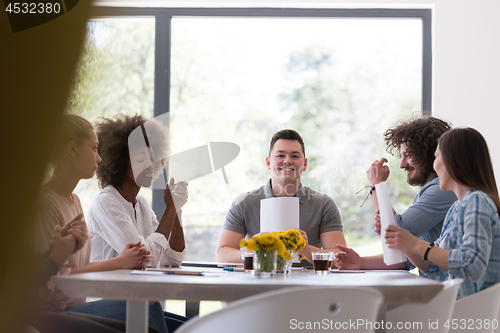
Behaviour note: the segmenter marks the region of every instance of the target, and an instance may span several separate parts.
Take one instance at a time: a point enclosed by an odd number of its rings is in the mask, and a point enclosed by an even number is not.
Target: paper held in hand
[[[398,226],[395,219],[393,210],[390,199],[388,187],[387,183],[385,181],[375,185],[377,198],[379,206],[381,223],[381,232],[380,234],[382,242],[383,250],[384,263],[387,265],[391,265],[402,262],[406,261],[406,257],[403,251],[395,249],[390,249],[386,243],[385,234],[386,229],[389,225]]]
[[[299,197],[276,197],[261,200],[260,219],[260,232],[268,232],[286,230],[294,228],[299,229]]]
[[[299,197],[274,197],[276,198],[261,199],[260,220],[260,232],[268,232],[295,229],[299,229]],[[298,256],[295,252],[292,256],[294,257],[293,262],[299,262]]]

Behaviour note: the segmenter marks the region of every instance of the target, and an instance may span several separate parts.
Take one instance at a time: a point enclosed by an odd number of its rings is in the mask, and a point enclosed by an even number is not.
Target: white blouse
[[[186,255],[186,248],[181,253],[171,249],[168,241],[164,235],[155,232],[159,224],[154,212],[142,196],[137,196],[135,207],[131,203],[124,199],[114,186],[109,185],[94,198],[88,214],[87,224],[92,238],[92,244],[90,260],[95,261],[109,259],[118,256],[128,243],[140,241],[150,251],[153,258],[149,265],[155,267],[159,265],[164,266],[179,266]]]

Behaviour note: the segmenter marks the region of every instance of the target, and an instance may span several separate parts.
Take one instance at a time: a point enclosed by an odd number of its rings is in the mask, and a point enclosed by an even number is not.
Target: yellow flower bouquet
[[[286,231],[281,231],[275,232],[280,238],[285,245],[286,251],[282,255],[278,255],[277,264],[277,270],[286,273],[288,273],[291,267],[292,253],[298,253],[298,259],[301,260],[306,258],[299,252],[305,247],[306,243],[299,230],[297,229],[290,229]]]
[[[243,238],[240,242],[240,248],[246,247],[250,251],[254,251],[254,270],[257,275],[272,275],[276,273],[277,255],[284,255],[287,251],[284,243],[276,233],[262,233],[254,236],[247,241]]]
[[[243,238],[240,242],[240,248],[246,247],[248,251],[255,251],[254,260],[254,268],[257,274],[263,272],[267,272],[274,274],[276,270],[285,271],[286,263],[293,259],[292,253],[297,253],[305,247],[305,241],[298,229],[290,229],[287,231],[277,231],[269,233],[262,233],[254,236],[247,241]],[[299,253],[299,260],[305,258]]]

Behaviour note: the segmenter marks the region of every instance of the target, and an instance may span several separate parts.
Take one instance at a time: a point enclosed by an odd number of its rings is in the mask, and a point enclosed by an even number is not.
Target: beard
[[[414,175],[410,176],[411,175],[407,175],[407,183],[412,186],[423,186],[426,182],[429,176],[429,172],[425,172],[420,170],[415,170],[415,171]]]

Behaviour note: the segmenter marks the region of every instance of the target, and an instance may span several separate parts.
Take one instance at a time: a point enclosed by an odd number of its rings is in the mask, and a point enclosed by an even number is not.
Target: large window
[[[181,9],[139,9],[99,8],[94,15],[100,19],[89,24],[86,52],[82,59],[78,85],[72,100],[71,110],[96,122],[101,115],[110,116],[118,112],[139,113],[151,118],[169,111],[173,154],[213,142],[233,142],[241,148],[238,157],[226,166],[227,184],[221,170],[190,181],[188,203],[183,209],[183,220],[188,250],[187,260],[214,261],[215,249],[228,207],[238,194],[263,186],[271,174],[264,166],[272,133],[284,128],[294,128],[304,137],[309,165],[301,180],[303,184],[331,196],[340,208],[348,243],[363,254],[381,250],[372,230],[373,215],[370,201],[359,207],[367,193],[355,194],[366,182],[366,170],[373,160],[386,156],[382,133],[397,121],[415,116],[414,111],[430,110],[430,10],[385,10]],[[399,160],[391,158],[389,164],[392,171],[390,179],[394,209],[401,211],[409,205],[417,189],[407,186],[404,172],[398,172]],[[98,189],[94,182],[79,185],[82,202],[86,208]],[[162,212],[162,195],[144,189],[143,194],[149,199],[158,215]]]
[[[121,113],[132,115],[139,113],[148,118],[154,117],[154,97],[155,77],[154,73],[155,47],[155,17],[144,18],[130,17],[118,19],[95,20],[88,23],[85,46],[78,64],[75,86],[70,97],[68,104],[69,112],[75,113],[87,119],[94,124],[99,123],[103,117],[111,117],[116,114]],[[88,181],[80,181],[75,191],[80,198],[85,214],[87,213],[93,198],[99,191],[95,177]],[[142,188],[140,194],[152,201],[152,190]]]

